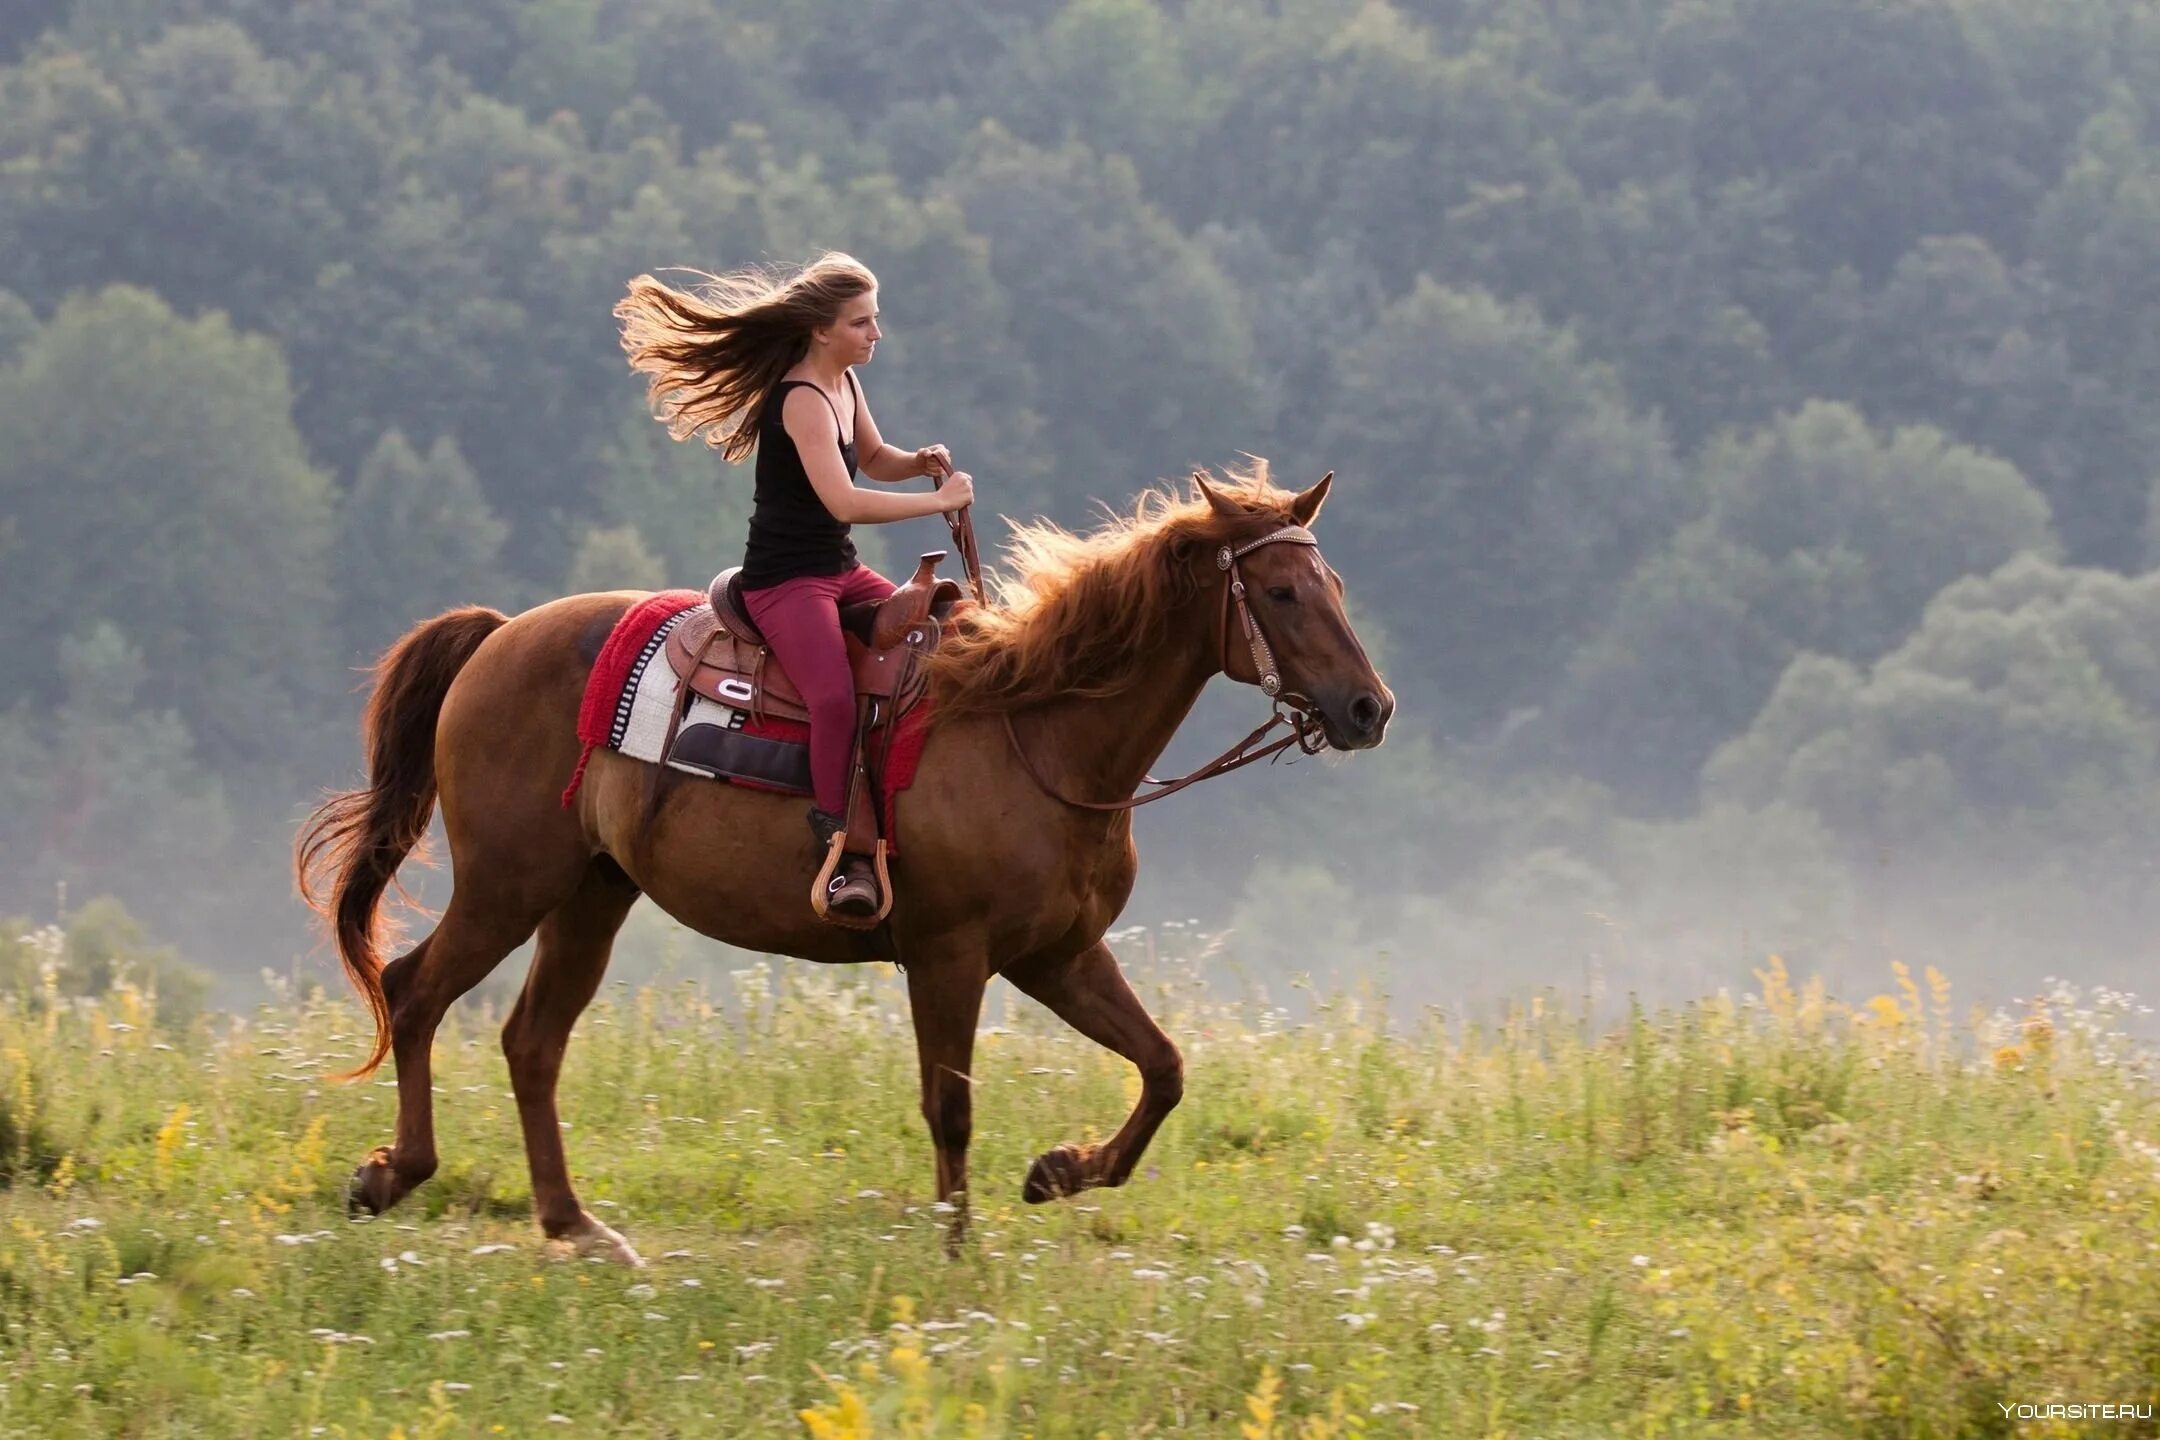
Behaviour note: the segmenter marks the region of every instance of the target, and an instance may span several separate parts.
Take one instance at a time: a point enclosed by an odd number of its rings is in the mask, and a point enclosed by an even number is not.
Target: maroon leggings
[[[894,593],[895,585],[867,566],[858,564],[841,575],[797,577],[769,587],[742,592],[745,606],[811,713],[810,763],[817,808],[840,816],[846,804],[847,772],[856,712],[854,682],[838,612],[841,605],[880,600]]]

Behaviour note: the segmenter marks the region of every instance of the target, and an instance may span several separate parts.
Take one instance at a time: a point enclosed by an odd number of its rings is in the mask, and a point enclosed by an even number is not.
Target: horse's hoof
[[[354,1172],[348,1185],[346,1203],[348,1218],[356,1218],[378,1216],[395,1203],[401,1192],[396,1189],[396,1177],[390,1162],[390,1150],[386,1147],[377,1147]]]
[[[569,1246],[580,1256],[600,1258],[633,1269],[646,1268],[646,1262],[620,1233],[587,1215],[581,1223],[556,1238],[558,1243]]]
[[[1032,1164],[1023,1187],[1023,1200],[1031,1205],[1068,1197],[1086,1188],[1082,1158],[1073,1146],[1059,1146],[1037,1158]]]

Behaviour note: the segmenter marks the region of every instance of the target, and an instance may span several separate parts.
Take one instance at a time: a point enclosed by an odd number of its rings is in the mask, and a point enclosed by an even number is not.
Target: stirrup
[[[814,834],[826,844],[826,854],[812,885],[810,900],[814,913],[821,919],[846,928],[869,929],[884,920],[892,905],[886,841],[879,837],[871,854],[847,850],[847,834],[838,817],[813,807],[809,819]]]

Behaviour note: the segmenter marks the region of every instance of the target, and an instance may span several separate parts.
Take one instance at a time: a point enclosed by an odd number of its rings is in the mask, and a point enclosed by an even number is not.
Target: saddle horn
[[[937,586],[936,565],[948,556],[946,550],[922,553],[915,574],[879,605],[869,640],[872,650],[885,650],[900,643],[910,629],[925,622],[929,617]]]

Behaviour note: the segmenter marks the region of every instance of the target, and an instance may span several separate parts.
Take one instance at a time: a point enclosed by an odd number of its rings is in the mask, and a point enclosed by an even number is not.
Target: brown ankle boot
[[[826,910],[851,917],[867,918],[876,914],[882,902],[871,857],[844,851],[825,884]],[[809,823],[822,855],[829,851],[833,837],[845,827],[841,818],[814,806],[809,810]]]

